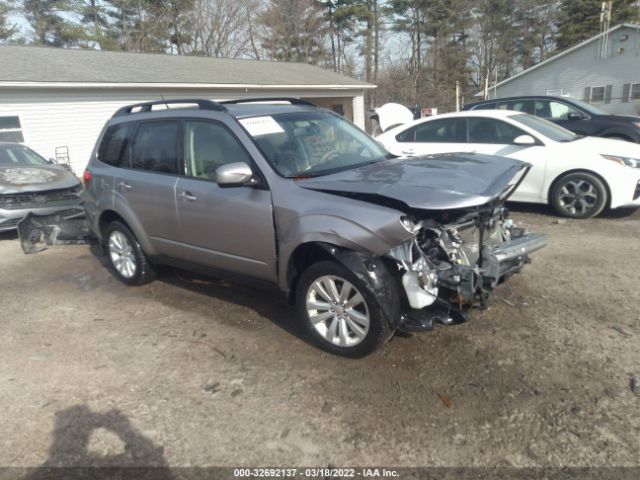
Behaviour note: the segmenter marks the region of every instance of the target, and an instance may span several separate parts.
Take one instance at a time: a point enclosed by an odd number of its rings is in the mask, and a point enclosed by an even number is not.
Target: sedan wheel
[[[605,187],[601,180],[595,176],[587,173],[574,173],[561,178],[554,185],[551,196],[552,203],[556,211],[563,216],[581,219],[590,218],[599,214],[605,207],[607,200],[607,192]]]

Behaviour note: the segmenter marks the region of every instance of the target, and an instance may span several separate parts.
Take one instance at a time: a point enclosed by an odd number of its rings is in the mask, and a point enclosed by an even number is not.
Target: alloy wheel
[[[137,268],[136,258],[131,244],[127,237],[122,232],[115,230],[110,234],[108,242],[108,248],[111,261],[114,267],[119,274],[128,279],[133,277],[135,275]]]
[[[598,202],[598,193],[594,185],[583,179],[577,179],[566,182],[560,189],[558,198],[560,206],[571,215],[583,215],[595,208]]]
[[[367,335],[370,327],[370,315],[365,299],[359,290],[350,282],[338,276],[328,275],[317,278],[309,287],[306,296],[306,308],[308,317],[316,332],[326,340],[334,345],[342,347],[352,347],[362,342]]]

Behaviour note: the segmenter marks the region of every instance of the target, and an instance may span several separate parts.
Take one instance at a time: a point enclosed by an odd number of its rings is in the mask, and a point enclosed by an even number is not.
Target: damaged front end
[[[502,205],[480,208],[460,215],[454,220],[449,220],[447,215],[428,215],[402,216],[403,226],[413,235],[411,239],[392,249],[386,256],[394,261],[397,266],[406,296],[406,304],[399,329],[409,332],[431,330],[436,322],[447,325],[461,323],[467,320],[466,311],[473,306],[486,307],[489,296],[500,281],[517,272],[529,261],[529,254],[544,247],[547,242],[547,235],[529,233],[524,229],[516,227],[508,217],[507,211]]]

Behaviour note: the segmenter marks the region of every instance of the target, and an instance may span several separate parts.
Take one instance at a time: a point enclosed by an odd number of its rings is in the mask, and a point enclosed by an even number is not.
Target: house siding
[[[625,101],[623,97],[626,84],[640,83],[640,29],[623,27],[610,33],[609,38],[609,46],[606,58],[599,58],[600,41],[596,40],[563,56],[509,81],[490,89],[490,98],[499,98],[524,95],[566,95],[579,100],[585,100],[585,88],[590,87],[604,87],[611,86],[611,101],[593,104],[610,113],[640,115],[640,100]],[[627,40],[621,40],[626,34]]]
[[[162,94],[166,99],[183,98],[210,98],[218,100],[247,97],[280,97],[293,94],[297,97],[325,99],[329,104],[342,102],[345,106],[345,116],[356,121],[359,126],[364,129],[364,112],[354,112],[352,99],[364,95],[361,89],[351,91],[309,90],[290,92],[279,90],[262,90],[254,92],[226,90],[188,89],[182,90],[142,91],[134,89],[65,89],[3,88],[0,92],[0,117],[9,116],[19,116],[25,143],[46,158],[55,158],[56,147],[67,147],[72,170],[78,175],[82,173],[87,164],[95,143],[104,125],[117,109],[128,104],[159,100]]]

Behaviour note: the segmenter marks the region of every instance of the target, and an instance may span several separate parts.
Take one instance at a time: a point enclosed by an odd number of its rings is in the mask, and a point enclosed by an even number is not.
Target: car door
[[[516,145],[514,142],[517,137],[529,134],[523,130],[505,121],[488,117],[467,117],[468,147],[473,152],[512,158],[530,163],[532,167],[516,192],[512,195],[511,199],[517,201],[536,201],[540,200],[546,172],[546,157],[544,151],[544,146],[537,138],[535,145]]]
[[[118,209],[121,213],[129,216],[132,223],[137,224],[149,241],[157,254],[171,256],[175,253],[174,243],[177,239],[178,228],[176,212],[175,188],[178,178],[180,153],[178,140],[179,124],[177,120],[155,120],[139,122],[131,147],[129,168],[119,168],[115,177],[114,196],[122,202]]]
[[[225,164],[243,162],[248,164],[256,171],[250,156],[224,120],[185,119],[183,123],[184,175],[179,179],[176,187],[178,220],[181,237],[181,257],[189,262],[268,281],[274,281],[276,253],[274,224],[270,191],[266,187],[259,188],[250,186],[220,187],[216,182],[216,169]]]
[[[444,118],[440,119],[429,120],[418,124],[400,133],[396,137],[396,151],[392,152],[397,155],[406,156],[412,156],[452,152],[467,151],[465,125],[464,119],[456,118]]]

